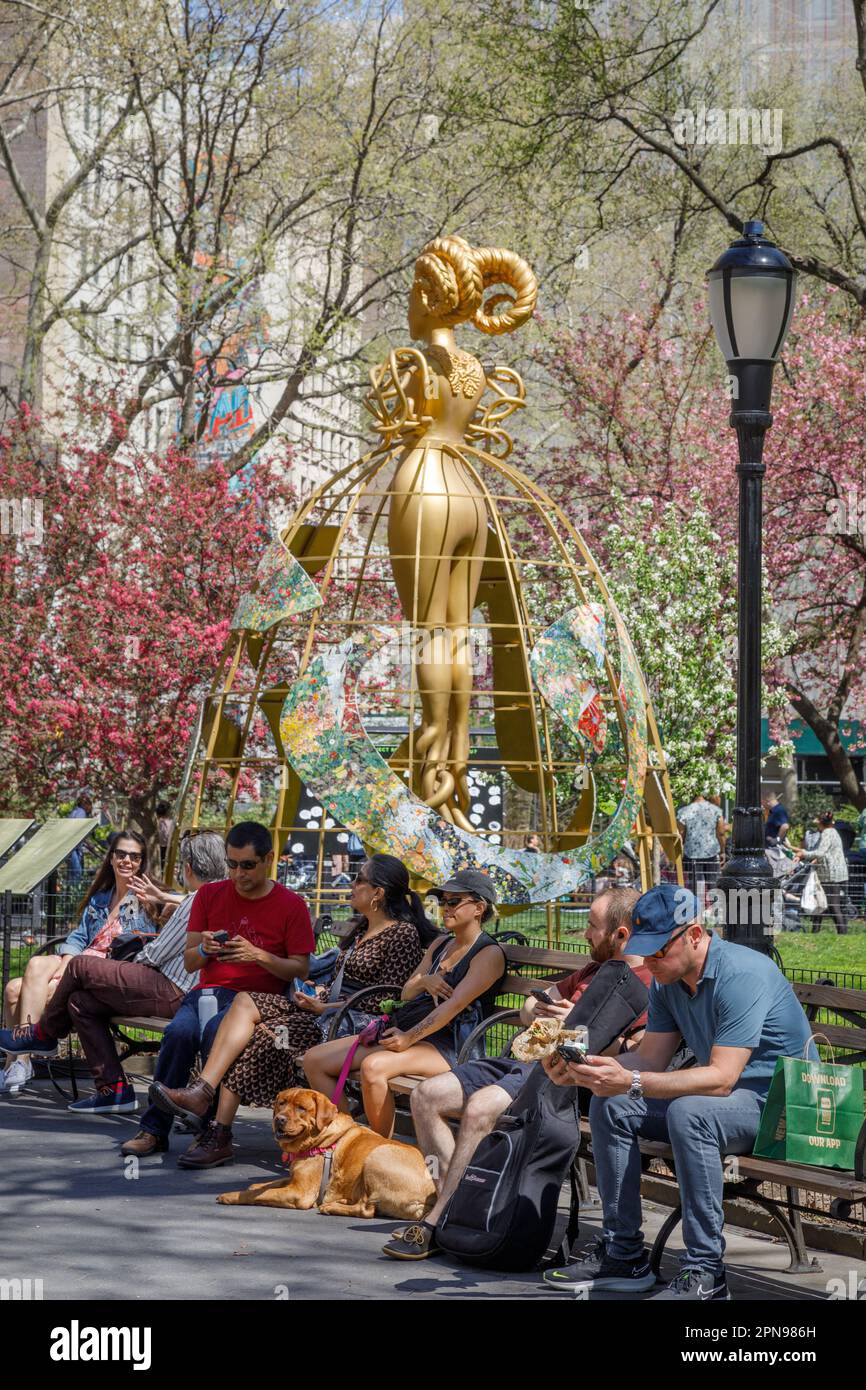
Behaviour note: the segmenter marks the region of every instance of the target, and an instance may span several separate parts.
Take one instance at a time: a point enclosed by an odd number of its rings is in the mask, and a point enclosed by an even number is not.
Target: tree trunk
[[[127,822],[131,828],[137,829],[145,838],[147,845],[149,875],[161,880],[162,876],[159,848],[156,806],[162,795],[155,790],[145,797],[129,799]]]
[[[19,404],[25,404],[36,411],[41,403],[40,381],[43,352],[43,335],[41,326],[44,315],[45,290],[53,238],[51,230],[47,230],[40,240],[31,276],[24,346],[18,396]]]
[[[862,786],[858,779],[847,751],[843,748],[839,734],[838,725],[823,717],[810,700],[789,685],[788,694],[792,706],[813,731],[825,750],[833,771],[839,782],[842,795],[859,810],[866,808],[866,787]]]

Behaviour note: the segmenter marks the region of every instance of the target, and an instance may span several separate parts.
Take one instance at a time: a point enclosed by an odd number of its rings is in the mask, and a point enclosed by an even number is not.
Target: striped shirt
[[[157,969],[185,995],[198,983],[198,972],[189,972],[184,968],[183,959],[187,943],[188,922],[195,894],[191,893],[186,896],[176,909],[167,923],[159,932],[155,940],[144,947],[135,959],[137,963],[144,964]]]

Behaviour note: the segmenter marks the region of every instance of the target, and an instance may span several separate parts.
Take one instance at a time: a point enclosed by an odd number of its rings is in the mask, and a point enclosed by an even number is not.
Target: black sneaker
[[[600,1291],[630,1293],[644,1292],[654,1287],[656,1278],[651,1269],[645,1252],[632,1260],[618,1260],[609,1255],[601,1242],[602,1250],[594,1249],[584,1261],[555,1270],[546,1271],[543,1276],[544,1282],[551,1287],[575,1294],[590,1293]]]
[[[687,1268],[682,1270],[668,1286],[653,1296],[652,1301],[730,1301],[731,1297],[728,1288],[724,1268],[719,1273],[709,1269]]]
[[[561,1289],[573,1293],[575,1285],[583,1287],[587,1280],[594,1278],[599,1274],[606,1249],[606,1241],[599,1236],[595,1241],[567,1265],[559,1268],[551,1268],[543,1272],[543,1280],[552,1287]]]

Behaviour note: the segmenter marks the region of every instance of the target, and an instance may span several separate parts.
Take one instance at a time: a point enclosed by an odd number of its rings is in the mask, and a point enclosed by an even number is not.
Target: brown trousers
[[[159,970],[131,961],[124,962],[96,956],[78,955],[67,966],[40,1020],[41,1027],[49,1037],[62,1038],[75,1031],[78,1035],[97,1086],[112,1086],[124,1077],[108,1022],[110,1016],[127,1014],[159,1018],[172,1018],[182,1002],[183,995]]]

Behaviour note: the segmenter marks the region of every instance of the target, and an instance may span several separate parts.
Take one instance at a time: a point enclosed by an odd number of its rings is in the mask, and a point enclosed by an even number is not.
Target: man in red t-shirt
[[[140,1133],[121,1147],[122,1154],[143,1157],[166,1150],[173,1118],[178,1113],[195,1125],[203,1125],[197,1111],[211,1107],[214,1092],[202,1081],[187,1085],[196,1053],[205,1061],[222,1019],[239,990],[279,994],[294,977],[306,978],[314,940],[308,909],[301,897],[270,878],[274,855],[270,832],[258,822],[246,821],[233,826],[225,841],[229,879],[205,884],[199,889],[191,910],[184,961],[187,971],[199,971],[198,983],[186,996],[163,1037],[150,1092],[151,1105],[142,1117]],[[207,1167],[232,1161],[232,1133],[229,1127],[209,1123],[199,1143],[180,1158],[180,1167]],[[203,1088],[209,1091],[207,1108],[197,1105]]]
[[[399,1259],[420,1259],[436,1252],[435,1227],[482,1138],[492,1131],[499,1117],[514,1100],[534,1065],[503,1058],[486,1058],[464,1064],[420,1084],[412,1093],[411,1106],[419,1148],[424,1155],[434,1155],[438,1165],[438,1199],[421,1224],[396,1232],[382,1252]],[[529,995],[521,1010],[521,1022],[528,1026],[537,1016],[565,1020],[602,965],[613,958],[628,963],[649,990],[652,979],[641,958],[627,955],[632,910],[640,895],[634,889],[612,888],[593,899],[585,932],[590,958],[580,969],[546,990],[549,1003]],[[635,1044],[646,1027],[646,1011],[607,1050],[611,1055]],[[462,1121],[456,1139],[446,1121],[457,1118]]]

